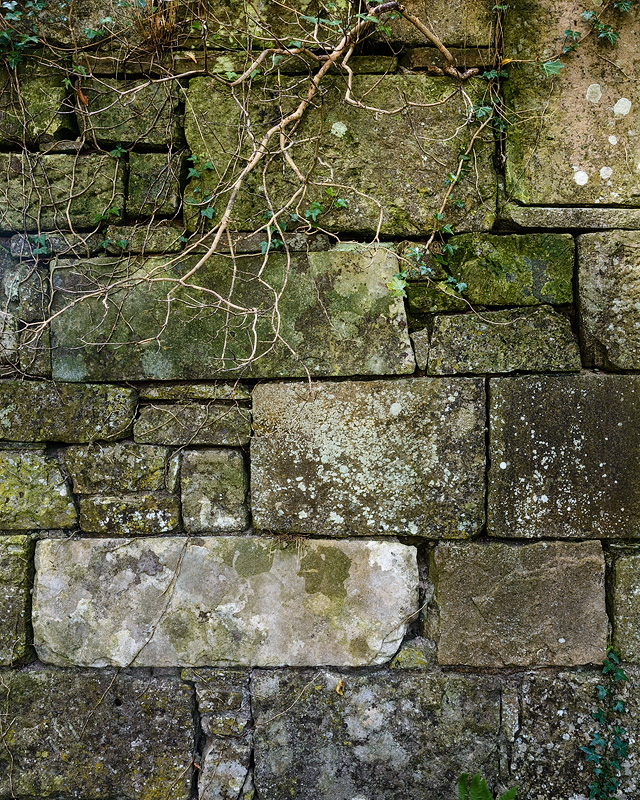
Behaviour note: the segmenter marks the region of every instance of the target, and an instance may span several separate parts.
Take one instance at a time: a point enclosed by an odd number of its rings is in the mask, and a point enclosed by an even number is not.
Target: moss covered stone
[[[0,530],[20,530],[75,527],[76,521],[76,510],[69,490],[57,462],[42,452],[31,450],[0,450]]]
[[[626,553],[618,553],[614,563],[613,594],[613,609],[614,645],[625,661],[640,663],[640,553],[634,551]]]
[[[181,471],[182,512],[185,530],[190,532],[213,531],[243,531],[249,526],[249,515],[246,500],[248,485],[242,453],[236,450],[188,450],[183,452]]]
[[[39,442],[46,441],[76,443],[88,442],[99,439],[109,439],[125,437],[131,432],[136,406],[136,392],[128,388],[90,384],[80,385],[54,382],[24,381],[0,381],[0,439],[19,442]]]
[[[17,363],[19,356],[19,303],[20,281],[20,268],[16,259],[12,258],[9,240],[0,240],[0,368]]]
[[[173,445],[212,445],[240,446],[248,443],[251,432],[251,415],[249,410],[235,405],[226,405],[211,402],[207,404],[201,403],[153,405],[143,407],[134,426],[134,437],[137,442]]]
[[[491,45],[492,18],[493,0],[432,0],[427,8],[422,0],[408,0],[404,5],[407,10],[415,15],[427,26],[434,25],[438,37],[446,46],[487,47]],[[397,13],[384,23],[389,29],[388,37],[406,46],[422,46],[430,44],[421,32],[411,23]]]
[[[170,154],[160,153],[147,153],[143,154],[131,153],[129,157],[129,175],[127,205],[127,213],[131,216],[149,216],[159,214],[174,215],[178,210],[181,202],[179,181],[181,164],[181,159]]]
[[[85,446],[68,447],[64,452],[65,465],[72,480],[74,492],[82,494],[92,494],[118,491],[123,492],[150,491],[165,489],[165,475],[168,470],[169,448],[146,445],[140,445],[127,442],[110,445],[102,443]]]
[[[546,206],[528,207],[506,202],[499,205],[499,220],[515,230],[528,228],[566,230],[575,229],[579,230],[590,229],[617,229],[640,230],[640,209],[626,208],[580,207],[560,207]]]
[[[410,315],[420,317],[424,315],[442,312],[465,311],[468,307],[468,303],[455,292],[453,288],[444,281],[410,281],[406,287],[407,304]]]
[[[0,702],[12,724],[3,729],[3,746],[0,752],[0,797],[9,798],[13,795],[26,798],[90,797],[103,800],[119,797],[140,800],[188,800],[191,795],[191,767],[194,744],[191,689],[178,681],[161,677],[118,675],[110,671],[68,672],[43,669],[36,671],[0,673]]]
[[[234,265],[229,257],[212,257],[190,279],[190,288],[177,287],[175,282],[197,263],[193,256],[166,267],[166,259],[131,260],[101,259],[73,262],[58,262],[53,265],[54,309],[62,312],[53,320],[53,376],[69,380],[141,380],[210,379],[215,376],[270,377],[410,373],[415,368],[401,299],[393,298],[385,284],[398,269],[397,257],[386,248],[345,244],[324,252],[292,253],[289,262],[283,254],[271,254],[265,267],[261,256],[239,258]],[[68,304],[84,288],[97,294],[68,308]],[[115,272],[123,282],[119,291],[110,288]],[[217,297],[229,298],[233,312],[229,314],[227,303]],[[85,344],[88,329],[95,345]],[[167,320],[167,303],[172,305]]]
[[[35,646],[42,661],[65,666],[204,666],[260,665],[264,666],[328,664],[358,666],[383,663],[396,652],[418,603],[416,549],[396,542],[332,540],[289,542],[238,536],[194,537],[184,538],[61,540],[42,541],[37,544],[33,618]],[[301,560],[318,554],[315,569],[325,573],[319,584],[310,582],[301,569]],[[349,569],[333,579],[332,567],[337,557],[349,561]]]
[[[193,400],[208,401],[246,401],[250,399],[250,390],[245,384],[212,382],[213,383],[190,383],[150,384],[139,387],[138,392],[140,399],[149,401],[160,400],[185,401]]]
[[[80,515],[79,520],[80,528],[86,532],[126,536],[146,535],[170,532],[180,525],[180,507],[178,498],[170,494],[141,492],[136,494],[100,495],[85,495],[80,497],[79,504]]]
[[[261,529],[309,534],[356,535],[414,535],[432,538],[466,538],[477,532],[484,522],[484,393],[481,379],[425,379],[302,384],[287,383],[258,385],[253,391],[254,433],[251,443],[252,472],[251,485],[254,524]]]
[[[471,304],[489,306],[511,305],[564,304],[571,303],[573,298],[572,281],[575,255],[573,238],[567,234],[525,234],[500,236],[492,235],[464,235],[456,237],[451,242],[457,247],[449,261],[450,273],[460,282],[467,284],[463,294]]]
[[[63,83],[63,72],[56,69],[48,71],[31,60],[26,60],[15,70],[5,71],[0,69],[0,141],[4,143],[27,145],[42,145],[70,134],[72,113],[63,107],[66,93]]]
[[[32,546],[30,536],[0,536],[0,665],[10,665],[24,659],[28,654],[27,616],[30,599]]]

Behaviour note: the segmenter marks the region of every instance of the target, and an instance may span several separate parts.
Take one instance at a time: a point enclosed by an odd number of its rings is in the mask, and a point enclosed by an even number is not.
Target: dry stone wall
[[[271,54],[246,89],[229,86],[247,67],[247,53],[314,35],[317,3],[216,3],[198,30],[191,5],[165,2],[163,12],[85,0],[72,8],[43,3],[26,19],[53,50],[31,47],[16,67],[5,53],[0,118],[0,358],[0,800],[449,800],[461,772],[482,772],[496,792],[517,784],[519,800],[587,800],[592,773],[580,749],[590,741],[602,660],[610,643],[620,651],[630,680],[623,688],[631,747],[617,799],[634,800],[640,793],[640,432],[640,7],[616,16],[620,43],[607,48],[579,15],[604,6],[593,0],[513,0],[499,19],[492,1],[405,3],[474,74],[462,84],[442,73],[443,55],[398,14],[357,47],[345,68],[333,67],[300,123],[237,188],[227,230],[211,252],[215,231],[254,145],[304,98],[319,52]],[[475,140],[496,46],[508,71],[497,100],[506,124],[487,126]],[[568,29],[582,30],[584,43],[553,77],[539,67],[560,54]],[[323,12],[345,17],[359,10],[342,0]],[[436,212],[447,229],[429,247]],[[392,290],[400,272],[407,280],[406,297]]]

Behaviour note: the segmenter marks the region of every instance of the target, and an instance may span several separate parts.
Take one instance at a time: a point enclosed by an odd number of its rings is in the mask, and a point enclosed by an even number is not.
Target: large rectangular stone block
[[[574,543],[552,542],[518,545],[491,542],[486,544],[439,544],[433,554],[431,572],[439,618],[438,660],[440,664],[480,667],[569,666],[601,662],[607,646],[608,622],[605,605],[605,562],[601,544],[597,542]]]
[[[415,369],[402,299],[392,297],[385,284],[398,270],[398,259],[388,248],[344,245],[325,252],[295,253],[270,255],[266,263],[261,256],[211,257],[181,287],[178,283],[198,261],[190,256],[167,267],[167,259],[104,259],[56,262],[53,267],[53,309],[60,314],[53,320],[53,375],[62,380],[174,380],[243,377],[299,377],[362,374],[407,374]],[[85,343],[90,329],[92,345]],[[87,298],[77,298],[85,290]]]
[[[27,612],[30,599],[31,553],[32,548],[30,536],[0,536],[0,665],[10,665],[25,658],[28,654],[27,625]]]
[[[248,482],[242,453],[236,450],[220,449],[222,450],[187,450],[183,452],[181,472],[182,511],[185,530],[191,532],[214,531],[244,531],[249,525],[249,514],[246,500]]]
[[[446,46],[480,47],[489,47],[492,43],[492,16],[493,0],[431,0],[428,5],[422,0],[408,0],[403,5],[410,12],[419,18],[421,22],[432,29]],[[378,35],[377,39],[389,38],[406,46],[422,46],[431,44],[417,28],[395,11],[390,18],[384,18],[384,23],[388,31],[384,36]]]
[[[3,711],[2,747],[0,751],[0,797],[6,800],[13,797],[46,799],[90,797],[105,800],[117,797],[141,800],[187,800],[191,797],[192,759],[195,744],[192,717],[192,692],[184,683],[167,678],[115,674],[111,671],[73,672],[45,669],[36,671],[0,673],[0,701]]]
[[[631,375],[609,375],[584,373],[576,376],[558,376],[503,378],[490,380],[490,452],[488,530],[490,536],[534,538],[638,538],[640,534],[640,490],[637,479],[640,450],[640,429],[637,422],[640,411],[640,377]]]
[[[16,69],[0,70],[0,140],[4,145],[9,144],[26,146],[43,145],[70,133],[72,112],[63,106],[67,92],[63,84],[63,71],[55,69],[48,70],[44,67],[36,63],[36,59],[25,59]]]
[[[117,492],[153,491],[173,488],[172,471],[168,463],[169,449],[150,445],[133,444],[128,442],[113,444],[96,443],[88,446],[75,446],[64,449],[65,464],[72,480],[74,493],[91,494]]]
[[[481,771],[493,788],[497,782],[502,739],[500,719],[500,686],[495,678],[403,672],[397,673],[344,674],[323,670],[315,673],[286,671],[253,673],[253,699],[256,791],[261,800],[288,800],[293,797],[320,800],[352,800],[369,797],[378,800],[452,800],[460,773]]]
[[[203,538],[159,538],[124,541],[120,539],[51,540],[39,542],[36,549],[36,575],[33,605],[34,644],[42,661],[65,666],[189,666],[218,665],[299,666],[325,664],[356,666],[379,664],[391,658],[401,642],[411,616],[418,610],[416,549],[393,542],[316,540],[303,543],[233,536]]]
[[[346,535],[414,535],[432,538],[466,538],[478,532],[484,521],[484,391],[482,379],[428,378],[394,381],[259,384],[253,391],[254,435],[251,444],[252,469],[251,482],[254,524],[262,529],[300,533]]]

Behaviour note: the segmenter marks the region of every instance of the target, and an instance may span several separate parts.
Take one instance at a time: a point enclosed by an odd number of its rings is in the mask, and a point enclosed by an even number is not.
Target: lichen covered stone
[[[79,524],[82,531],[111,535],[132,536],[165,533],[175,530],[180,525],[180,507],[178,498],[174,495],[162,493],[140,493],[133,494],[103,495],[82,495],[79,500]]]
[[[640,553],[634,551],[626,553],[618,553],[614,563],[613,590],[613,601],[612,610],[614,634],[614,647],[621,652],[623,660],[640,663]]]
[[[246,500],[248,485],[242,453],[236,450],[188,450],[183,452],[181,472],[182,512],[185,530],[189,532],[216,531],[243,531],[249,526],[249,515]]]
[[[9,144],[26,146],[43,145],[65,135],[71,128],[71,111],[62,107],[67,93],[63,84],[63,74],[58,70],[48,70],[34,61],[26,59],[15,69],[8,71],[0,70],[0,140],[4,145]]]
[[[481,379],[421,379],[391,381],[259,384],[253,391],[254,435],[251,444],[251,487],[254,524],[261,529],[299,533],[345,535],[414,535],[432,538],[466,538],[477,532],[484,522],[484,391]]]
[[[31,568],[31,541],[29,536],[0,536],[0,665],[10,665],[25,659],[29,652],[27,627],[28,621],[28,608],[30,600]]]
[[[428,27],[433,25],[438,38],[447,46],[454,45],[470,47],[487,47],[491,45],[492,16],[493,0],[434,0],[426,7],[423,0],[408,0],[403,5],[411,13],[417,16],[420,21]],[[417,28],[399,14],[392,14],[390,18],[385,18],[385,40],[388,36],[395,42],[408,46],[422,46],[431,44]]]
[[[179,181],[181,163],[179,158],[166,153],[131,153],[129,157],[129,175],[127,205],[127,211],[130,216],[172,215],[177,213],[181,202]]]
[[[136,442],[175,445],[213,445],[240,446],[248,443],[251,432],[251,415],[248,409],[234,405],[224,405],[211,402],[206,404],[170,404],[143,406],[134,426],[134,437]]]
[[[416,549],[395,542],[314,540],[302,543],[234,536],[191,538],[43,540],[36,546],[36,574],[33,604],[34,643],[41,661],[66,666],[234,666],[300,666],[322,664],[357,666],[380,664],[391,658],[402,640],[410,617],[417,611],[417,576]]]
[[[213,383],[171,383],[167,384],[157,383],[139,387],[138,392],[140,399],[149,401],[160,400],[185,401],[191,400],[210,401],[244,401],[250,399],[250,390],[245,384],[212,382]]]
[[[628,208],[582,207],[564,207],[544,206],[528,207],[506,202],[499,206],[499,220],[515,229],[539,228],[561,230],[578,229],[617,229],[640,230],[640,209]]]

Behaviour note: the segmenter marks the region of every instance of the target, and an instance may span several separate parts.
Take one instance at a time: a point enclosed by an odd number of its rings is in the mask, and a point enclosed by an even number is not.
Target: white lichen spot
[[[347,131],[347,127],[345,123],[337,121],[333,124],[331,129],[331,133],[336,137],[341,138],[345,135]]]
[[[500,463],[500,469],[504,470],[505,469],[508,467],[507,463],[503,461],[503,462]]]
[[[335,512],[331,511],[328,518],[330,522],[333,522],[339,525],[344,523],[344,518]]]
[[[630,112],[632,103],[629,99],[622,97],[615,104],[613,109],[615,118],[618,118],[626,116]]]
[[[610,167],[606,166],[601,168],[599,172],[601,179],[606,180],[608,180],[611,176],[614,170]]]
[[[588,88],[586,93],[586,97],[589,102],[594,103],[598,103],[602,96],[602,89],[599,83],[592,83]]]
[[[391,405],[390,410],[390,414],[395,417],[399,415],[402,410],[402,406],[400,403],[396,402]]]
[[[609,143],[612,145],[616,145],[618,141],[617,137],[614,135],[610,135],[608,138]]]
[[[575,172],[574,177],[575,182],[580,186],[584,186],[588,182],[589,178],[588,174],[584,170],[579,170]]]

